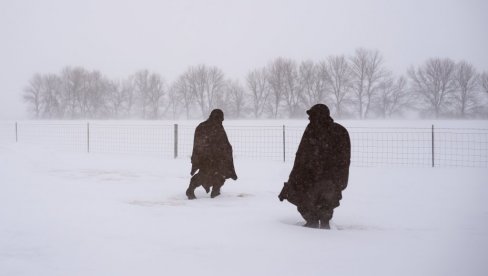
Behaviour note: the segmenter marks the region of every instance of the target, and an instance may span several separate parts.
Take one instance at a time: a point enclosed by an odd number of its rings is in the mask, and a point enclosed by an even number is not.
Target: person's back
[[[208,119],[198,125],[195,131],[193,151],[191,159],[192,163],[191,175],[193,175],[186,193],[189,199],[195,199],[194,191],[196,187],[202,185],[208,193],[212,187],[211,198],[220,195],[220,189],[227,178],[237,179],[233,162],[232,147],[228,140],[226,133],[222,125],[224,119],[223,112],[219,109],[214,109],[211,113]]]
[[[225,132],[221,124],[212,121],[206,120],[198,125],[195,131],[194,144],[193,150],[191,158],[192,163],[192,167],[202,170],[209,170],[215,167],[217,159],[221,158],[218,148],[223,139]]]
[[[342,126],[334,122],[330,116],[328,108],[324,105],[320,104],[314,106],[308,111],[310,122],[303,135],[297,151],[293,168],[288,181],[279,196],[280,200],[286,199],[297,207],[299,211],[307,222],[305,226],[318,227],[320,222],[322,228],[328,228],[333,209],[339,205],[339,201],[342,197],[341,192],[347,186],[350,158],[350,140],[347,130]]]

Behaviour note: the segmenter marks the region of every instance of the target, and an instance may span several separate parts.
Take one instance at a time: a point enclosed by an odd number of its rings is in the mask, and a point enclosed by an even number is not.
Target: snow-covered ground
[[[304,222],[292,204],[278,201],[277,195],[292,166],[291,162],[237,159],[235,166],[240,179],[226,182],[220,197],[211,200],[201,187],[197,191],[198,200],[188,201],[184,195],[189,179],[190,164],[187,158],[172,160],[154,156],[70,152],[57,151],[32,145],[8,143],[0,144],[0,275],[207,275],[443,275],[488,275],[488,170],[468,168],[351,168],[350,182],[340,206],[335,212],[332,231],[300,227]]]

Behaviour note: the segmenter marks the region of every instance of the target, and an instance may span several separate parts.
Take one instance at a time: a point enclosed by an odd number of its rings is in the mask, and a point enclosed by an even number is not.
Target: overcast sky
[[[412,65],[418,66],[431,57],[449,57],[456,61],[467,60],[480,70],[488,71],[488,0],[352,0],[322,1],[300,0],[295,1],[277,0],[211,0],[165,0],[0,0],[0,119],[27,119],[26,108],[21,99],[22,90],[34,73],[59,73],[64,66],[82,66],[89,70],[98,70],[113,79],[126,77],[139,69],[147,69],[160,73],[169,83],[190,66],[203,63],[221,68],[227,77],[242,79],[249,70],[264,66],[274,58],[281,56],[301,61],[306,59],[319,60],[335,54],[353,55],[355,48],[377,49],[382,53],[388,67],[401,75]]]

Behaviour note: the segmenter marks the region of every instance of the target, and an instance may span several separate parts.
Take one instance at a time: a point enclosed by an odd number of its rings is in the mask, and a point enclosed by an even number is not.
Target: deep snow
[[[189,159],[172,160],[149,156],[74,153],[56,151],[23,144],[3,143],[0,147],[0,275],[281,275],[488,275],[488,235],[488,173],[487,169],[395,168],[352,168],[348,187],[333,220],[333,231],[303,228],[303,220],[292,204],[278,201],[277,195],[293,164],[274,161],[236,160],[237,181],[227,181],[220,197],[211,200],[201,187],[197,191],[198,200],[190,201],[183,195],[189,180]]]

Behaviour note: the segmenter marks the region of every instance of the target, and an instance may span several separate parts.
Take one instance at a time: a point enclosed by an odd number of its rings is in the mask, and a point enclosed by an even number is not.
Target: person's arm
[[[350,163],[351,153],[351,147],[350,138],[348,133],[346,129],[341,126],[340,131],[340,135],[336,136],[339,141],[337,141],[337,159],[335,163],[335,178],[339,189],[343,190],[347,187],[348,181]]]
[[[195,130],[193,147],[191,159],[192,166],[191,171],[191,175],[193,176],[200,167],[199,161],[201,157],[201,153],[200,153],[202,144],[201,146],[200,144],[201,136],[201,131],[199,125]]]

